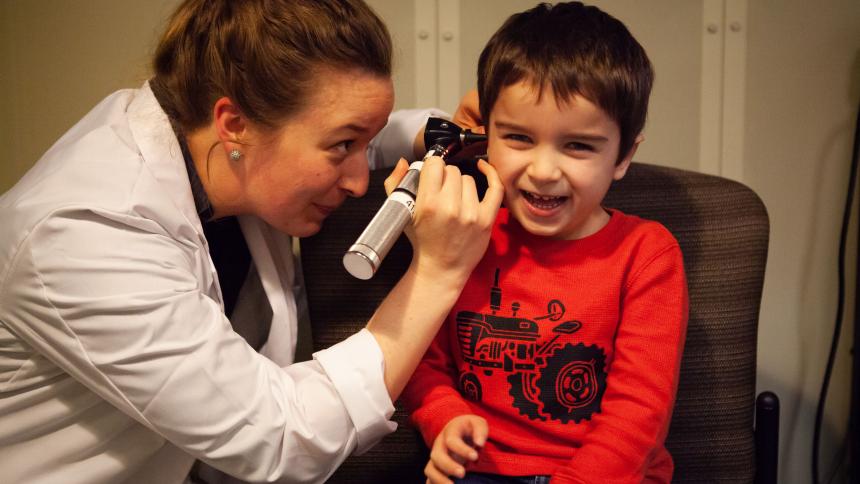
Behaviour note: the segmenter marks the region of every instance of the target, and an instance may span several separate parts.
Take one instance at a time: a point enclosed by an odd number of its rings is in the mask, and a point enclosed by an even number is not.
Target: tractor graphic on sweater
[[[599,411],[606,380],[604,351],[595,345],[573,344],[556,342],[563,335],[569,335],[580,329],[582,324],[574,319],[557,323],[552,330],[554,337],[541,341],[538,322],[544,320],[554,323],[561,321],[565,313],[565,307],[560,300],[555,299],[548,301],[546,314],[530,318],[518,317],[519,303],[511,304],[512,316],[502,316],[497,314],[501,308],[501,289],[499,285],[499,269],[496,269],[493,286],[490,290],[491,315],[462,310],[456,314],[457,332],[463,359],[468,365],[468,371],[461,371],[459,381],[460,391],[468,400],[481,401],[483,391],[478,373],[489,376],[498,371],[508,374],[509,392],[519,413],[531,419],[546,421],[547,417],[567,423],[590,419],[592,414]]]

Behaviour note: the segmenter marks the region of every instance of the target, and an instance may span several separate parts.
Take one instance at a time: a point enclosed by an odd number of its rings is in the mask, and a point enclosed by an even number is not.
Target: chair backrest
[[[753,482],[755,467],[753,428],[757,326],[768,243],[769,223],[766,209],[755,193],[743,185],[720,177],[634,162],[625,178],[611,187],[605,205],[662,223],[677,237],[683,251],[690,295],[690,318],[677,399],[666,445],[675,460],[675,482]],[[362,328],[382,299],[406,269],[412,254],[408,243],[403,237],[394,247],[377,274],[370,281],[359,281],[348,275],[341,265],[341,257],[372,217],[386,196],[381,188],[386,172],[373,172],[370,192],[363,199],[351,200],[329,218],[320,234],[302,241],[301,249],[315,349],[328,347]],[[410,427],[399,404],[394,417],[400,428],[364,455],[350,457],[328,482],[371,483],[396,482],[423,482],[422,470],[428,454],[416,431]]]

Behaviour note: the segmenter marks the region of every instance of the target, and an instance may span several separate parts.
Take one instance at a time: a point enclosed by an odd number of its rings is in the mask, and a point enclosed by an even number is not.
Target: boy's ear
[[[222,97],[216,101],[213,107],[213,121],[216,132],[219,139],[228,151],[234,147],[233,144],[238,144],[245,136],[247,128],[247,123],[242,113],[234,102],[227,97]]]
[[[624,177],[640,144],[644,140],[644,136],[640,133],[635,139],[633,144],[624,157],[616,165],[613,177],[614,180],[619,180]]]

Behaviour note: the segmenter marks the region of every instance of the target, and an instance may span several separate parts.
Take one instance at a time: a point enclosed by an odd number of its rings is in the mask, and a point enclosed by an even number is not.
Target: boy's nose
[[[535,180],[544,182],[549,181],[555,181],[561,178],[562,175],[556,154],[548,150],[536,150],[527,170],[528,175]]]

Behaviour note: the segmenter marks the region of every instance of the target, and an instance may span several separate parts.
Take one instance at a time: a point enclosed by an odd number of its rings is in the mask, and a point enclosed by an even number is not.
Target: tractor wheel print
[[[525,416],[532,420],[547,421],[546,417],[541,415],[539,408],[533,397],[533,391],[530,391],[530,384],[534,379],[535,374],[526,374],[519,372],[508,375],[507,380],[510,385],[509,393],[513,398],[513,406],[518,410],[520,414]]]
[[[583,420],[589,420],[593,414],[599,411],[606,384],[605,352],[595,345],[587,346],[581,344],[567,344],[549,356],[537,382],[538,398],[542,406],[542,414],[548,415],[553,419],[566,423],[570,421],[577,423]]]
[[[477,402],[480,402],[482,398],[482,390],[480,382],[478,378],[474,373],[469,372],[467,373],[461,374],[459,381],[460,392],[466,399]]]

